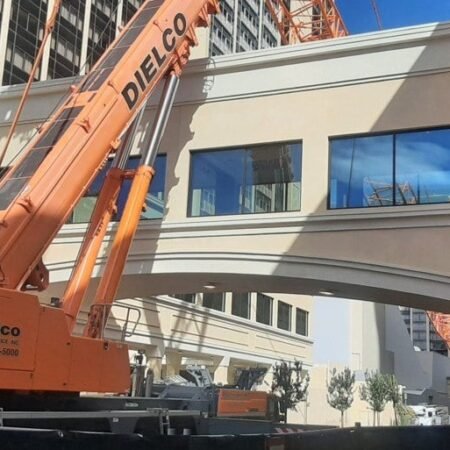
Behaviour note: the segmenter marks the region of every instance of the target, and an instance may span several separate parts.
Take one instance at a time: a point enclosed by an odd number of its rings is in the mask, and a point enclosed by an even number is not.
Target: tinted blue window
[[[224,150],[219,150],[208,152],[196,152],[192,154],[189,216],[226,215],[265,212],[278,212],[300,210],[301,182],[301,144],[271,144],[242,149]]]
[[[245,188],[242,212],[246,213],[291,211],[300,209],[300,178],[301,168],[299,144],[274,144],[251,148],[246,152],[245,171]]]
[[[435,203],[449,202],[450,198],[450,130],[435,130],[429,131],[400,134],[396,136],[396,205]]]
[[[150,189],[146,199],[146,211],[142,213],[141,219],[147,219],[162,218],[164,211],[164,193],[166,162],[166,155],[158,155],[155,162],[154,167],[156,172],[155,177],[152,181]],[[85,223],[89,221],[107,172],[111,164],[109,160],[91,185],[84,197],[80,201],[75,208],[69,223]],[[131,180],[124,180],[117,202],[117,212],[113,218],[114,221],[119,221],[122,216],[126,201],[131,185]],[[138,167],[140,161],[140,157],[131,157],[127,164],[127,168],[134,169]]]
[[[330,208],[350,208],[370,206],[388,206],[393,204],[393,137],[389,136],[379,136],[349,139],[340,139],[331,142],[331,163]]]
[[[331,141],[330,208],[339,208],[373,206],[405,205],[450,202],[450,129],[399,133],[390,135],[369,137],[359,137],[351,139],[339,139]]]
[[[239,214],[241,209],[241,203],[245,150],[224,150],[226,151],[203,152],[192,154],[192,169],[190,194],[191,216],[203,216],[233,214]]]

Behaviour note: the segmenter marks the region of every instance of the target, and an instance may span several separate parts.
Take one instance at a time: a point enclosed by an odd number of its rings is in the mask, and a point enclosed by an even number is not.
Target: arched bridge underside
[[[424,26],[219,58],[211,62],[194,60],[185,74],[162,150],[167,156],[164,221],[143,221],[132,249],[119,294],[121,298],[159,294],[199,292],[212,284],[219,291],[254,291],[299,293],[319,295],[328,292],[336,296],[411,306],[450,312],[450,203],[334,209],[329,209],[330,171],[330,141],[336,137],[385,134],[450,126],[450,24]],[[192,217],[192,203],[189,199],[193,155],[198,151],[234,148],[287,141],[301,142],[301,209],[291,212],[201,217]],[[75,258],[85,225],[67,225],[44,257],[51,271],[52,287],[49,295],[60,295]],[[35,89],[37,100],[46,88],[42,86]],[[96,274],[101,273],[103,263],[100,259]],[[149,119],[155,109],[149,107]]]
[[[450,312],[450,278],[448,274],[448,249],[450,245],[450,214],[446,209],[439,214],[435,211],[423,218],[407,216],[402,220],[385,215],[380,226],[378,213],[330,220],[326,217],[310,219],[243,220],[225,224],[221,221],[211,224],[199,223],[162,225],[144,223],[139,232],[127,265],[119,294],[120,298],[205,291],[205,285],[215,285],[217,291],[251,291],[297,293],[317,295],[331,294],[335,296],[433,309]],[[53,282],[50,294],[59,295],[73,263],[68,259],[50,264]],[[72,227],[63,231],[51,251],[61,244],[61,253],[70,254],[70,247],[75,247],[79,236]]]

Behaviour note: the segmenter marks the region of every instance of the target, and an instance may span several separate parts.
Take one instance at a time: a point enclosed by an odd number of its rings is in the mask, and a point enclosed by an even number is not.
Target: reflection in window
[[[149,192],[146,199],[146,210],[141,214],[141,219],[155,219],[162,218],[164,213],[164,193],[166,162],[166,155],[157,155],[154,166],[156,174],[151,184]],[[85,223],[89,222],[98,196],[111,163],[109,160],[108,162],[96,178],[86,193],[74,209],[69,223]],[[122,217],[129,191],[131,187],[131,180],[124,180],[117,202],[117,211],[113,218],[114,221],[119,221]],[[131,157],[126,166],[131,169],[137,168],[140,161],[140,157]]]
[[[5,62],[5,67],[3,75],[3,85],[9,85],[23,83],[27,81],[33,65],[37,51],[42,41],[46,19],[47,11],[47,0],[15,0],[11,2],[11,9],[8,32]],[[40,69],[38,69],[35,76],[35,80],[39,79],[40,75]]]
[[[250,318],[250,293],[232,293],[232,314],[236,316],[248,319]]]
[[[87,71],[89,71],[101,56],[115,38],[116,30],[117,9],[119,4],[118,0],[95,0],[92,4],[90,19],[89,26],[90,24],[88,39],[88,50]]]
[[[414,204],[441,203],[450,202],[450,129],[442,130],[426,131],[401,134],[396,136],[396,170],[395,174],[396,180],[396,205]]]
[[[256,322],[262,323],[268,325],[272,325],[272,307],[273,299],[266,295],[259,293],[257,295]]]
[[[339,139],[331,142],[331,171],[330,208],[350,208],[372,206],[389,206],[393,204],[393,136],[376,136],[350,139]]]
[[[308,323],[309,313],[306,311],[299,308],[296,308],[296,333],[300,335],[307,336],[308,336]]]
[[[279,301],[278,302],[278,317],[277,324],[278,328],[288,331],[292,330],[291,329],[291,314],[292,306],[283,302]]]
[[[48,75],[48,79],[68,77],[78,74],[81,67],[81,54],[82,38],[85,10],[85,2],[81,2],[77,0],[63,0],[57,20],[51,38]]]
[[[192,154],[190,197],[190,216],[230,215],[235,214],[280,212],[300,210],[301,182],[301,144],[273,144],[242,149],[225,150],[204,152],[196,152]]]
[[[203,296],[203,300],[202,305],[205,307],[220,311],[224,311],[224,293],[204,293]]]
[[[369,137],[359,137],[351,139],[338,139],[331,141],[331,167],[329,208],[338,208],[445,203],[450,201],[450,129],[442,129]]]

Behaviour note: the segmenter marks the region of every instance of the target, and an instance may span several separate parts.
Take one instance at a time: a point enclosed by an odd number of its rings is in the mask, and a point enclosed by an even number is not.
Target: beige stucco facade
[[[142,224],[127,266],[121,295],[131,291],[135,297],[174,292],[199,292],[207,282],[214,282],[224,291],[235,290],[316,294],[325,290],[342,297],[357,298],[449,311],[449,268],[446,248],[449,243],[449,206],[444,204],[366,209],[327,210],[329,138],[336,136],[449,125],[450,115],[447,109],[450,75],[445,51],[450,40],[450,26],[432,25],[352,37],[326,42],[222,57],[211,61],[195,60],[186,71],[161,151],[167,154],[166,211],[164,220]],[[187,218],[190,152],[249,144],[294,140],[303,143],[301,212],[196,218]],[[59,283],[66,280],[80,241],[83,226],[70,226],[63,229],[45,258],[52,271],[54,294],[60,293]],[[70,82],[57,81],[36,86],[19,134],[11,150],[11,155],[29,136],[30,130],[44,119]],[[5,134],[18,93],[17,88],[2,89],[1,132]],[[137,150],[143,141],[142,136],[137,139]]]

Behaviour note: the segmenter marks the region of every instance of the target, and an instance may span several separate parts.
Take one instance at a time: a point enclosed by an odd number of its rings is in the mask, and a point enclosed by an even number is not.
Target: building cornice
[[[450,61],[445,57],[440,57],[440,52],[446,49],[438,45],[434,49],[432,44],[444,40],[450,40],[450,22],[444,22],[349,36],[342,38],[215,57],[191,60],[184,72],[180,92],[175,104],[200,103],[253,96],[270,95],[298,91],[402,78],[450,71]],[[33,85],[31,96],[36,96],[66,93],[71,84],[76,84],[78,77],[38,82]],[[0,87],[0,95],[2,99],[17,98],[22,94],[23,85]],[[292,70],[281,73],[276,70],[284,66],[292,66]],[[436,53],[428,58],[421,58],[427,49]],[[239,74],[239,83],[234,77]],[[254,77],[257,70],[259,80]],[[224,79],[218,83],[218,78]]]

